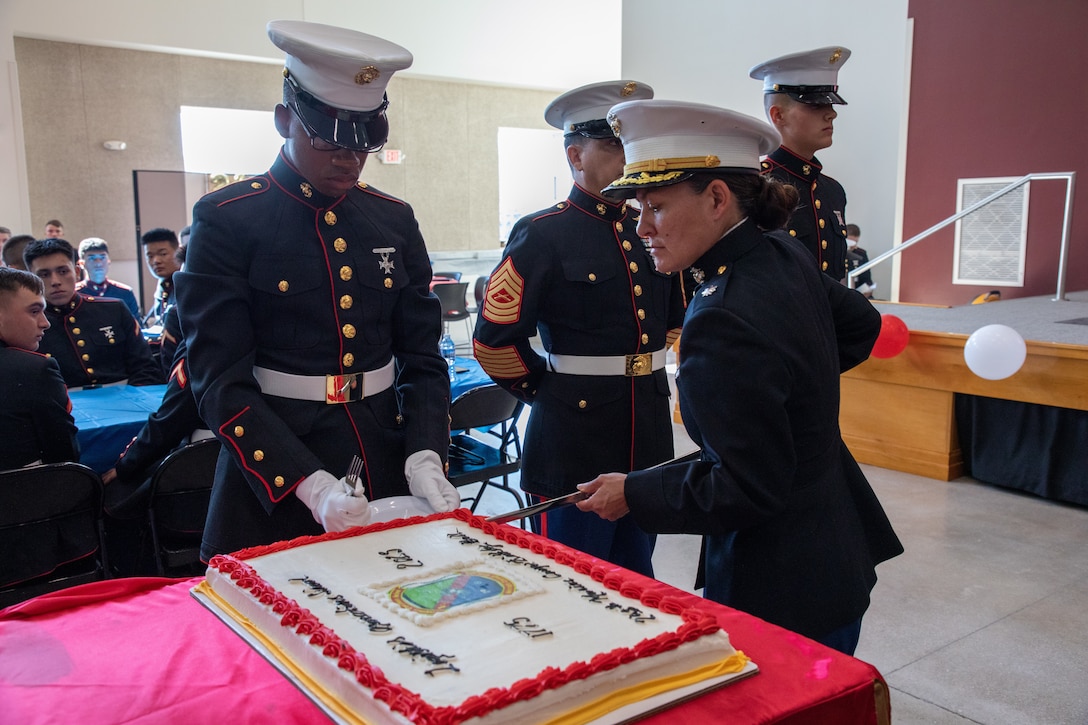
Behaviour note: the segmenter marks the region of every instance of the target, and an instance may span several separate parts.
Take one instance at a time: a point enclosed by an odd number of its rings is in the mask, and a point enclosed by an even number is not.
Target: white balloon
[[[964,347],[964,355],[965,361],[970,370],[980,377],[989,380],[999,380],[1011,376],[1020,369],[1026,358],[1026,344],[1020,334],[1010,327],[1000,324],[992,324],[980,328],[970,335]]]
[[[432,514],[434,510],[426,499],[413,496],[392,496],[371,501],[369,505],[371,513],[370,524],[392,520]]]

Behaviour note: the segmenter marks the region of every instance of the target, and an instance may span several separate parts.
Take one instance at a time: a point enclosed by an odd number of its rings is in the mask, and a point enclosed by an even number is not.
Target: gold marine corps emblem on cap
[[[625,84],[621,90],[621,96],[624,97],[630,96],[637,88],[637,83],[633,82],[628,82],[630,83]]]
[[[615,136],[619,137],[620,134],[621,124],[617,116],[610,112],[607,117],[607,121],[612,131]]]
[[[835,64],[842,56],[842,48],[836,48],[832,54],[829,59],[829,64]]]
[[[362,85],[368,84],[379,78],[380,72],[378,68],[372,65],[361,68],[355,75],[353,81],[357,84]]]

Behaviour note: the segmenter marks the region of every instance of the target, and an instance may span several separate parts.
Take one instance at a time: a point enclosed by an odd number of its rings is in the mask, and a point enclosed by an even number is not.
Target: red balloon
[[[881,314],[881,328],[877,339],[872,350],[871,355],[878,358],[891,358],[901,353],[907,346],[909,339],[909,331],[905,323],[899,317],[889,314]]]

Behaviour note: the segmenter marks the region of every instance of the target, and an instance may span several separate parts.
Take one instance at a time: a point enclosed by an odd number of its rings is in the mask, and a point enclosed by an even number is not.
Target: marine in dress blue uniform
[[[76,284],[76,291],[91,297],[106,297],[120,300],[125,303],[134,318],[140,319],[139,307],[133,289],[128,285],[109,279],[108,274],[110,263],[108,244],[104,239],[91,237],[81,241],[78,250],[80,262],[87,276]]]
[[[677,384],[685,429],[702,450],[701,460],[599,479],[584,486],[594,494],[579,506],[592,511],[619,488],[634,519],[649,532],[704,534],[705,596],[816,639],[846,628],[855,638],[876,577],[875,565],[903,551],[872,489],[843,442],[838,428],[839,374],[866,359],[880,329],[880,317],[865,298],[814,269],[809,257],[786,232],[759,229],[756,219],[784,218],[786,207],[764,216],[765,190],[752,192],[750,208],[737,191],[722,196],[725,214],[711,218],[707,200],[690,207],[725,228],[719,240],[699,238],[691,226],[683,248],[667,215],[655,228],[655,204],[677,205],[682,197],[667,195],[662,187],[712,178],[712,173],[744,190],[743,179],[759,172],[758,157],[779,141],[771,126],[738,113],[697,104],[643,101],[617,105],[610,113],[628,152],[627,173],[605,191],[626,197],[645,190],[642,232],[677,264],[693,255],[692,276],[700,282],[688,306],[680,345]],[[713,193],[712,179],[700,194]]]
[[[195,206],[185,270],[175,274],[193,387],[202,417],[223,444],[202,547],[202,557],[366,521],[366,500],[416,491],[410,461],[432,459],[440,477],[448,446],[449,379],[437,347],[441,328],[440,304],[429,291],[431,272],[426,248],[410,206],[361,182],[333,196],[321,192],[322,180],[305,178],[287,157],[292,144],[303,144],[355,165],[387,138],[384,86],[394,71],[408,66],[412,57],[401,47],[361,33],[304,22],[272,21],[268,35],[286,52],[285,105],[277,107],[277,127],[288,141],[270,171],[204,196]],[[365,461],[357,500],[321,480],[344,475],[356,453]],[[308,494],[320,490],[329,507]]]
[[[56,359],[68,387],[95,386],[125,381],[132,385],[162,384],[162,376],[137,323],[123,302],[108,298],[93,298],[78,293],[64,306],[50,305],[46,306],[46,315],[51,324],[42,341],[38,351]]]
[[[845,191],[839,182],[823,173],[823,165],[808,151],[813,151],[810,137],[794,134],[792,127],[777,122],[769,107],[775,96],[789,98],[817,109],[831,109],[833,105],[845,105],[846,101],[838,94],[837,74],[850,55],[850,51],[842,47],[828,47],[779,57],[752,67],[750,77],[764,81],[764,93],[767,98],[769,117],[782,134],[783,144],[764,159],[761,165],[762,172],[795,187],[798,192],[798,206],[786,227],[787,233],[802,243],[816,259],[817,267],[835,280],[843,281],[849,268],[847,259],[845,206],[847,200]],[[816,146],[823,149],[832,144],[829,133],[825,142],[816,142]]]
[[[490,278],[473,340],[476,358],[494,381],[531,406],[521,470],[521,487],[544,499],[573,492],[576,484],[609,470],[631,470],[653,465],[673,457],[668,378],[664,369],[665,348],[677,337],[684,313],[678,275],[660,274],[635,231],[637,215],[626,203],[603,199],[598,188],[584,188],[576,182],[566,200],[518,221],[511,232],[502,260]],[[608,523],[570,507],[547,514],[545,535],[586,552],[651,576],[653,540],[628,521]],[[594,143],[617,142],[603,118],[609,106],[625,98],[652,98],[652,91],[640,83],[617,81],[582,87],[563,95],[550,105],[545,119],[569,135],[580,135]],[[545,355],[533,351],[529,340],[539,332]]]

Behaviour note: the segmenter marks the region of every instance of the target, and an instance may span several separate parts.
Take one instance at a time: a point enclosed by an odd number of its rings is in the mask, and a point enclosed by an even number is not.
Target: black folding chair
[[[109,572],[102,521],[102,483],[97,473],[86,466],[76,463],[55,463],[0,472],[0,608],[46,593],[83,583],[105,579]]]
[[[470,390],[457,397],[450,406],[451,443],[448,454],[449,466],[448,478],[453,485],[459,487],[475,483],[482,484],[474,496],[464,497],[462,501],[471,501],[470,511],[475,512],[487,488],[495,488],[510,494],[521,508],[526,505],[519,490],[510,485],[510,475],[520,469],[521,448],[517,422],[524,407],[523,403],[497,385],[485,385]]]
[[[208,510],[212,485],[221,444],[215,439],[205,439],[185,446],[173,452],[162,461],[152,475],[148,519],[152,537],[153,555],[159,576],[185,576],[202,574],[205,569],[199,558],[200,545]]]
[[[442,317],[448,331],[448,322],[461,320],[465,322],[469,341],[472,337],[472,326],[466,300],[468,283],[457,282],[438,284],[434,285],[433,291],[440,301],[442,306]]]

